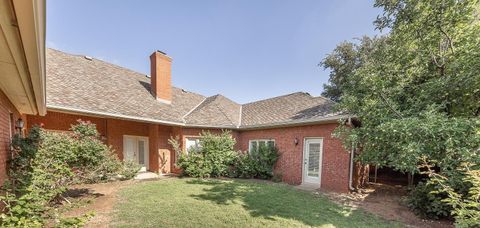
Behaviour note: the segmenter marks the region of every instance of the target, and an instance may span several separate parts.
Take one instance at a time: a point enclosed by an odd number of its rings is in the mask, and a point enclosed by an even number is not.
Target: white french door
[[[124,157],[124,160],[128,161],[132,161],[140,165],[141,168],[140,171],[148,171],[149,159],[148,137],[134,136],[130,136],[124,135],[123,141],[124,147],[123,153]]]
[[[303,156],[304,160],[303,165],[303,183],[314,184],[320,186],[321,182],[321,177],[323,144],[323,138],[306,138],[304,145],[304,152]]]

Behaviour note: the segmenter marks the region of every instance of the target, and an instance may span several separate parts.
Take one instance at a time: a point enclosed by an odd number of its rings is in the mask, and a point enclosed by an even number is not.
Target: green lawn
[[[188,178],[186,179],[170,179],[158,181],[140,183],[123,189],[120,193],[120,201],[115,207],[114,226],[119,227],[257,227],[261,226],[274,227],[303,227],[307,226],[324,227],[398,227],[402,225],[390,223],[360,210],[353,210],[347,207],[338,206],[324,197],[295,189],[289,185],[267,183],[245,180],[205,180]]]

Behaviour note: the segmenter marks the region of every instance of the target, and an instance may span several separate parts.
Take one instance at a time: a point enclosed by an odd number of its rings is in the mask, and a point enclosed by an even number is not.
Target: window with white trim
[[[249,152],[255,151],[261,146],[270,146],[274,147],[275,145],[275,140],[271,139],[257,139],[253,140],[249,140]]]
[[[200,142],[200,138],[198,137],[188,137],[186,138],[185,139],[185,149],[186,153],[193,152],[197,152],[199,151],[201,147]]]

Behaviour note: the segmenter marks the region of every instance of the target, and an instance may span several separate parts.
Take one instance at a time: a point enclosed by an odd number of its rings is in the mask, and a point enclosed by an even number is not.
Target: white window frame
[[[200,148],[199,141],[200,143],[201,137],[199,136],[185,136],[184,139],[184,150],[185,154],[188,154],[189,147],[188,149],[187,145],[187,141],[191,141],[195,140],[196,148]]]
[[[268,142],[273,142],[273,145],[276,146],[276,144],[275,139],[251,139],[253,140],[249,140],[248,151],[250,154],[252,150],[252,142],[256,142],[257,144],[257,146],[258,148],[259,142],[265,142],[265,145],[268,145]]]

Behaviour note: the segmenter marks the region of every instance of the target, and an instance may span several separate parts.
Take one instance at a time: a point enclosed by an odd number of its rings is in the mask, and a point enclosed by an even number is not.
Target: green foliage
[[[445,194],[439,195],[431,194],[432,191],[435,191],[438,186],[422,182],[420,182],[411,192],[410,190],[407,200],[407,205],[418,215],[425,218],[436,219],[449,216],[452,208],[441,201],[447,196]]]
[[[357,40],[359,42],[348,42],[346,41],[339,44],[337,46],[332,52],[325,57],[319,65],[326,69],[331,69],[328,84],[324,84],[322,95],[334,101],[340,101],[341,98],[346,87],[355,87],[355,82],[352,78],[355,71],[361,67],[366,61],[370,53],[376,46],[379,43],[386,38],[378,37],[372,38],[365,36]]]
[[[452,213],[455,219],[455,223],[457,227],[476,227],[480,226],[480,169],[478,169],[478,164],[467,163],[463,163],[458,169],[459,172],[463,174],[461,181],[468,185],[466,192],[462,193],[452,187],[449,183],[450,179],[429,169],[428,173],[431,177],[431,183],[439,188],[429,193],[436,196],[447,193],[448,197],[443,197],[442,202],[452,207],[453,208]]]
[[[255,178],[268,179],[273,176],[273,169],[278,157],[278,149],[272,146],[266,145],[259,146],[258,149],[249,153],[242,153],[234,150],[235,140],[231,136],[230,132],[225,131],[218,135],[208,132],[201,132],[200,147],[183,154],[180,150],[178,139],[172,138],[168,141],[174,148],[180,156],[176,163],[182,170],[185,175],[193,177],[216,177],[225,176],[245,178]]]
[[[257,172],[257,163],[255,159],[253,159],[251,155],[247,153],[239,153],[235,160],[235,165],[231,170],[229,175],[230,177],[245,178],[253,178],[256,176]]]
[[[59,225],[58,223],[55,227],[56,228],[72,228],[83,227],[95,214],[94,212],[90,212],[85,214],[82,216],[76,217],[72,217],[64,218],[60,219]]]
[[[471,170],[479,170],[480,149],[480,70],[480,17],[480,6],[478,0],[457,1],[453,0],[429,0],[423,1],[401,0],[377,0],[375,6],[383,9],[383,14],[375,20],[376,27],[389,33],[377,40],[368,50],[353,48],[354,52],[347,56],[362,56],[360,64],[349,68],[340,64],[328,64],[333,76],[340,72],[348,77],[348,83],[342,83],[340,103],[337,108],[354,116],[361,122],[361,127],[352,129],[344,127],[337,128],[336,136],[342,138],[346,147],[356,144],[363,150],[358,158],[365,163],[372,163],[380,166],[388,166],[405,172],[420,173],[425,164],[430,166],[445,178],[444,183],[464,201],[469,197],[468,192],[472,184],[464,178],[466,174],[458,170],[462,163],[475,164]],[[434,199],[435,204],[445,204],[451,198],[451,194],[441,194],[432,199],[429,195],[427,187],[420,184],[413,194],[412,202],[421,199],[424,203]],[[440,189],[439,183],[431,179],[426,181],[430,189]],[[479,208],[468,207],[471,213]],[[424,205],[418,202],[411,205]],[[345,44],[339,44],[340,49]],[[337,55],[337,49],[332,55]]]
[[[133,179],[138,173],[141,167],[140,168],[139,164],[133,161],[124,161],[120,168],[116,173],[118,174],[117,177],[121,180],[126,180]]]
[[[232,138],[230,132],[225,131],[218,135],[205,131],[200,134],[201,139],[200,142],[200,149],[181,154],[177,162],[178,166],[183,169],[184,174],[193,177],[212,177],[227,176],[229,169],[233,162],[237,153],[234,150],[234,146],[236,142],[234,138]]]
[[[133,173],[138,172],[138,167],[123,163],[117,159],[112,150],[101,141],[94,125],[90,123],[81,121],[76,125],[72,126],[72,133],[49,132],[37,127],[32,128],[27,137],[15,136],[12,143],[14,156],[9,162],[9,179],[3,187],[5,195],[0,198],[1,202],[5,205],[5,209],[0,216],[2,220],[0,222],[0,226],[27,226],[31,227],[42,226],[48,215],[48,211],[54,200],[67,190],[67,185],[75,183],[90,183],[120,178],[131,178]]]
[[[273,169],[274,171],[274,166],[279,157],[278,150],[275,146],[269,145],[260,145],[257,149],[245,154],[239,154],[235,163],[234,167],[234,172],[232,176],[244,178],[252,178],[269,179],[274,176]]]

